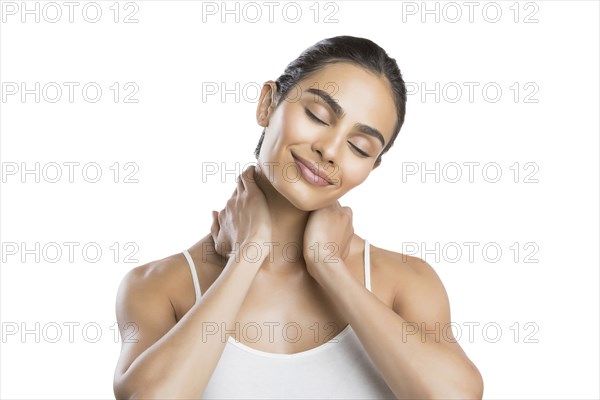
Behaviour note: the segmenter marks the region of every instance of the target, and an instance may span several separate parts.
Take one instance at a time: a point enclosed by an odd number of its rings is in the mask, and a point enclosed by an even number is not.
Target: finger
[[[218,227],[220,228],[221,225],[224,218],[225,209],[223,209],[218,213],[217,218]]]
[[[257,165],[250,165],[248,173],[249,173],[248,177],[254,182],[258,177],[259,173],[261,172],[259,168],[257,168]]]
[[[259,171],[255,165],[250,165],[244,170],[243,174],[242,174],[246,184],[248,182],[252,183],[255,183],[258,175]]]
[[[256,169],[254,165],[251,165],[246,169],[242,175],[242,180],[244,189],[250,192],[255,190],[256,186],[256,181],[255,179],[256,175],[255,173]]]
[[[255,173],[256,169],[254,165],[248,165],[250,166],[246,167],[242,173],[243,176],[246,181],[249,181],[254,182],[255,177]]]
[[[218,214],[216,211],[212,211],[212,217],[211,234],[213,237],[213,239],[215,242],[218,235],[219,229],[218,218]]]
[[[238,186],[237,184],[238,192],[240,193],[248,189],[247,188],[247,187],[245,174],[247,170],[244,170],[238,177]]]

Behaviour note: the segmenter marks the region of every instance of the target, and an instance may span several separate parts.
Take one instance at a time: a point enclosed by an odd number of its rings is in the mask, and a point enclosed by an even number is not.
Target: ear
[[[380,166],[381,165],[381,161],[377,162],[376,162],[373,167],[372,170],[374,170]]]
[[[260,95],[256,112],[256,116],[258,124],[263,127],[268,127],[268,122],[273,113],[276,106],[277,96],[277,86],[275,82],[270,80],[263,84],[263,86]]]

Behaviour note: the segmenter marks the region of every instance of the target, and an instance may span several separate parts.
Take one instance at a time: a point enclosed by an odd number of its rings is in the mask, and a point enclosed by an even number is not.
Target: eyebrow
[[[320,97],[323,101],[329,105],[338,119],[342,118],[345,114],[345,112],[339,104],[336,99],[332,98],[328,93],[322,90],[315,88],[308,88],[305,92],[311,93],[316,95]],[[353,127],[361,132],[376,138],[381,142],[382,147],[385,147],[385,141],[383,135],[376,129],[364,124],[360,123],[356,123]]]

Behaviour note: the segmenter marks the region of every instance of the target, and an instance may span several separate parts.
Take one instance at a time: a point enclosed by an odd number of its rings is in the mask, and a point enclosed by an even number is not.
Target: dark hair
[[[339,62],[349,62],[364,68],[373,73],[385,76],[391,85],[397,112],[397,123],[391,139],[378,157],[377,162],[381,162],[381,156],[391,148],[403,124],[406,110],[406,88],[399,68],[395,59],[389,57],[385,50],[369,39],[350,36],[337,36],[331,38],[323,39],[307,49],[296,59],[289,64],[282,75],[276,81],[278,101],[277,105],[284,99],[291,88],[309,75],[318,71],[327,65]],[[257,160],[261,148],[265,133],[264,129],[254,153]]]

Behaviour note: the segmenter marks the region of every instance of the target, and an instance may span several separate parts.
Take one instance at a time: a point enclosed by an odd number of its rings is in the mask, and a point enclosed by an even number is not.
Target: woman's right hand
[[[216,252],[222,256],[229,257],[241,247],[250,242],[255,242],[262,246],[264,242],[271,241],[271,219],[265,196],[261,189],[257,186],[256,181],[259,172],[253,164],[244,170],[238,177],[237,187],[228,201],[225,208],[219,212],[213,211],[213,221],[211,229],[211,233],[215,246]]]

